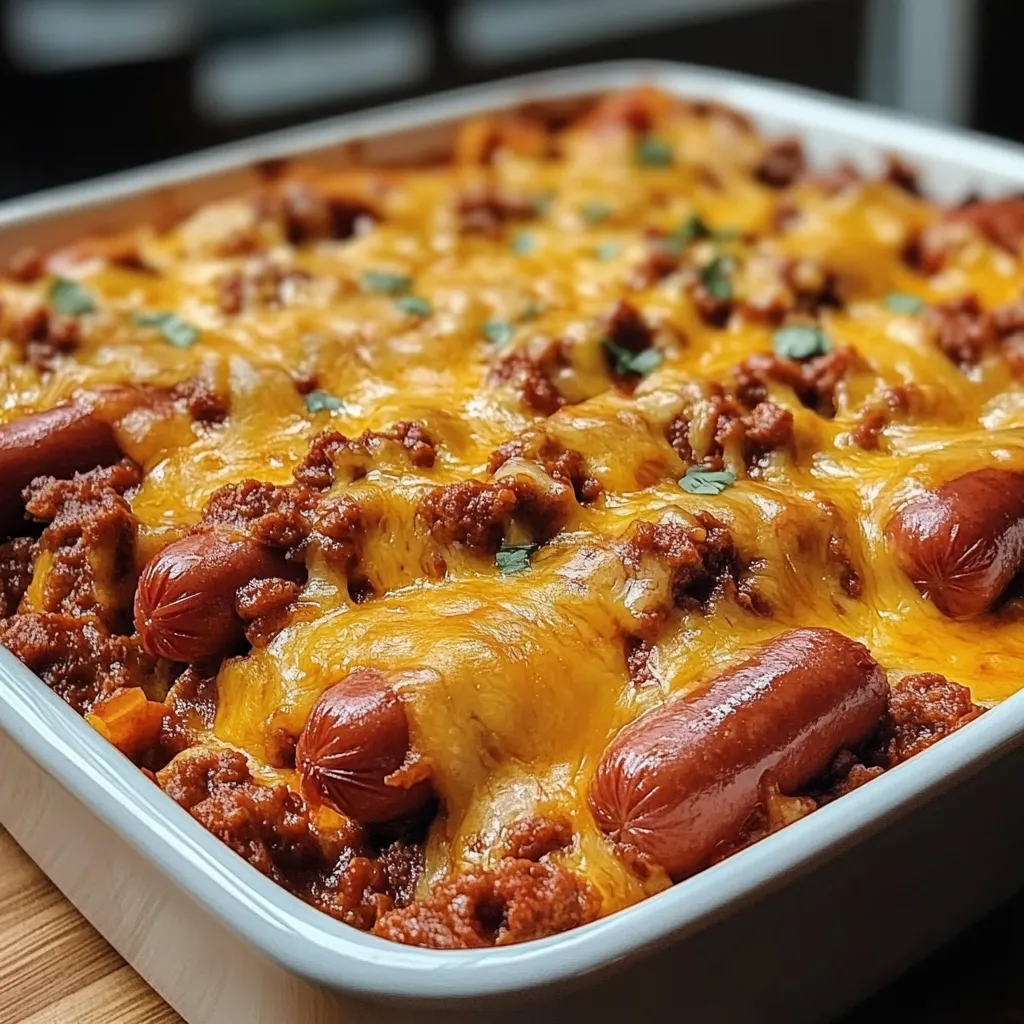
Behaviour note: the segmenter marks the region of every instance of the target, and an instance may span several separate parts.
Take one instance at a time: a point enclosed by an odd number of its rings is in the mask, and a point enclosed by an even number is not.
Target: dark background
[[[668,58],[729,68],[811,86],[845,96],[879,98],[863,86],[866,18],[872,3],[893,5],[904,0],[617,0],[409,0],[0,0],[0,196],[9,196],[163,158],[265,130],[393,100],[553,66],[629,57]],[[1016,51],[1024,24],[1022,0],[905,0],[911,4],[967,4],[972,23],[970,94],[959,120],[986,131],[1024,140],[1024,119],[1018,116],[1024,92]],[[498,11],[533,28],[534,41],[496,53],[465,30],[466,21]],[[611,11],[619,13],[601,33],[591,28]]]

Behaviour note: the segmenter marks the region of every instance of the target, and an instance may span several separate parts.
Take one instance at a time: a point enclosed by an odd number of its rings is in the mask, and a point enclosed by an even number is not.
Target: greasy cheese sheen
[[[674,167],[639,167],[629,131],[567,130],[560,159],[541,162],[500,148],[491,167],[346,172],[319,179],[325,188],[372,197],[383,219],[358,237],[293,247],[271,233],[261,256],[222,256],[224,237],[255,222],[248,197],[214,204],[167,233],[140,228],[141,248],[158,275],[120,269],[103,259],[103,247],[70,249],[61,270],[97,297],[102,309],[83,320],[83,347],[44,379],[19,360],[12,344],[0,344],[0,390],[5,420],[48,406],[83,385],[131,379],[165,385],[203,374],[230,390],[231,414],[220,425],[122,433],[147,475],[131,504],[142,525],[141,560],[193,525],[214,489],[247,477],[285,484],[316,433],[331,426],[351,437],[404,419],[425,423],[439,450],[433,469],[415,469],[403,454],[383,452],[362,481],[338,480],[335,490],[361,502],[371,524],[361,558],[378,598],[354,606],[341,579],[316,560],[293,622],[267,647],[223,664],[215,738],[264,761],[269,737],[282,726],[297,734],[319,694],[357,665],[396,672],[417,750],[431,764],[444,809],[431,830],[425,886],[451,869],[481,860],[503,824],[529,813],[569,814],[580,839],[572,850],[556,855],[595,882],[609,912],[667,883],[635,879],[596,831],[586,805],[586,787],[598,757],[615,731],[672,692],[694,687],[763,639],[795,626],[826,625],[865,643],[892,676],[934,670],[969,686],[978,702],[998,702],[1024,680],[1024,623],[1002,615],[961,623],[944,618],[891,564],[881,530],[895,507],[924,489],[986,464],[1024,470],[1024,395],[995,357],[965,375],[935,347],[919,316],[894,314],[882,301],[887,292],[908,292],[935,301],[975,291],[987,307],[1015,300],[1024,287],[1020,263],[979,240],[963,246],[943,273],[926,280],[902,265],[898,254],[911,231],[936,219],[937,210],[885,183],[865,183],[832,196],[810,184],[788,193],[802,215],[781,235],[772,227],[779,194],[755,182],[749,170],[764,144],[729,119],[684,113],[663,115],[655,133],[675,149]],[[854,345],[868,366],[840,383],[832,421],[804,408],[786,386],[769,395],[796,416],[796,452],[774,453],[756,481],[737,463],[738,482],[719,496],[689,495],[676,483],[684,467],[663,437],[687,381],[724,381],[746,356],[771,350],[771,328],[734,318],[724,330],[706,326],[676,274],[638,292],[627,283],[645,254],[644,228],[674,229],[694,211],[708,222],[761,235],[756,244],[720,243],[737,260],[736,294],[756,288],[762,260],[784,254],[815,259],[840,274],[849,303],[821,317],[833,345]],[[487,457],[497,445],[537,424],[562,444],[581,451],[605,492],[593,506],[577,509],[561,534],[534,555],[530,570],[502,577],[491,559],[448,548],[446,578],[429,580],[423,564],[436,546],[413,521],[416,503],[431,486],[486,476]],[[652,663],[659,685],[637,689],[628,678],[623,638],[651,595],[628,579],[613,545],[637,519],[690,518],[708,509],[728,525],[774,611],[763,618],[723,600],[708,614],[674,612],[660,634]],[[665,361],[629,395],[612,386],[601,347],[601,320],[622,296],[658,328]],[[495,360],[550,338],[567,339],[568,363],[554,378],[570,404],[544,422],[510,386],[488,383]],[[548,201],[542,213],[491,238],[459,233],[457,195],[483,180]],[[234,316],[218,312],[218,286],[225,273],[265,260],[306,272],[279,307],[256,302]],[[887,387],[918,387],[914,418],[888,426],[877,451],[863,451],[849,440],[860,409]],[[406,274],[433,314],[422,320],[359,286],[366,270]],[[139,310],[173,310],[202,332],[197,345],[180,350],[131,318]],[[838,588],[827,542],[838,527],[865,584],[857,600]],[[343,409],[310,414],[292,378],[312,373]],[[2,284],[5,316],[35,304],[46,285]],[[499,320],[513,325],[512,341],[501,351],[483,335],[484,323]],[[580,213],[587,203],[606,204],[609,215],[593,224]],[[296,784],[293,772],[261,772]]]

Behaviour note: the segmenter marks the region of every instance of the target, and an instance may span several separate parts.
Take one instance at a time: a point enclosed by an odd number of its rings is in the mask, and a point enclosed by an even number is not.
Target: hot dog
[[[921,593],[949,617],[961,619],[979,616],[992,608],[1015,575],[1024,567],[1024,473],[991,468],[971,472],[955,479],[907,506],[891,519],[886,528],[886,538],[897,563]]]
[[[794,630],[768,640],[750,659],[716,677],[700,695],[676,697],[622,729],[605,750],[591,783],[588,801],[599,828],[617,843],[632,847],[661,864],[674,880],[703,867],[719,844],[735,837],[759,801],[759,781],[769,771],[783,793],[792,793],[823,772],[839,749],[857,745],[871,735],[886,707],[888,684],[880,667],[862,645],[825,627]]]
[[[244,637],[244,624],[236,609],[236,591],[244,584],[256,579],[282,578],[299,582],[305,580],[305,567],[286,560],[284,552],[270,548],[231,531],[211,529],[191,535],[171,544],[154,557],[143,570],[136,593],[134,607],[135,623],[144,649],[149,653],[175,661],[188,662],[229,654],[241,645]]]
[[[70,478],[76,473],[112,465],[125,456],[115,432],[115,426],[123,417],[143,406],[169,405],[167,393],[155,388],[132,385],[108,385],[77,394],[70,400],[46,411],[29,414],[0,427],[0,494],[5,495],[0,514],[0,535],[15,535],[24,520],[24,506],[20,496],[31,481],[40,476]]]
[[[75,473],[113,464],[123,457],[112,426],[94,414],[90,409],[76,401],[46,411],[30,414],[0,427],[0,492],[5,496],[0,511],[0,534],[8,536],[16,533],[25,518],[21,492],[38,476],[70,477]]]
[[[414,814],[432,800],[433,790],[429,781],[413,772],[402,779],[395,774],[409,767],[410,741],[408,721],[401,700],[382,673],[369,669],[357,670],[324,692],[311,712],[296,748],[296,764],[306,786],[312,788],[319,798],[351,818],[366,824],[382,823]]]

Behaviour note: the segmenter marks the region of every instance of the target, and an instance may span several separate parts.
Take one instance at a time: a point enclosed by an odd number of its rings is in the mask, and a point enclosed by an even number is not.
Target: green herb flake
[[[637,162],[642,166],[649,167],[663,168],[673,166],[675,161],[674,153],[670,144],[655,137],[647,136],[640,139],[637,143],[635,154]]]
[[[384,294],[396,296],[401,295],[410,289],[413,280],[407,275],[377,271],[366,271],[362,277],[362,287],[364,291],[369,293]]]
[[[682,222],[680,226],[670,237],[681,248],[696,240],[710,238],[713,234],[712,230],[698,214],[694,213],[690,215]]]
[[[190,347],[198,341],[200,333],[197,328],[172,312],[137,313],[134,318],[138,325],[157,329],[168,342],[176,348],[185,349]]]
[[[593,253],[598,260],[605,261],[611,260],[622,253],[623,247],[620,242],[611,241],[598,246]]]
[[[322,390],[315,390],[306,395],[305,402],[307,410],[311,413],[326,411],[333,413],[342,409],[344,404],[340,398]]]
[[[532,203],[532,209],[535,215],[541,216],[548,212],[554,199],[554,192],[546,191],[535,197]]]
[[[680,486],[689,493],[703,495],[717,495],[736,482],[736,474],[730,470],[715,471],[697,467],[690,467],[679,481]]]
[[[413,295],[407,295],[395,299],[394,306],[401,311],[410,315],[421,318],[427,318],[432,315],[433,309],[430,303],[425,299],[421,297]]]
[[[520,572],[529,568],[531,554],[538,549],[538,545],[533,543],[527,543],[515,545],[510,545],[503,541],[501,547],[495,554],[495,562],[503,576]]]
[[[644,376],[656,369],[664,359],[663,354],[655,348],[648,348],[638,352],[633,352],[617,344],[608,337],[601,343],[611,358],[614,371],[621,375],[634,374]]]
[[[829,351],[831,346],[828,338],[819,326],[794,324],[783,327],[774,333],[772,341],[775,352],[779,357],[800,360],[823,354]]]
[[[483,326],[483,333],[486,339],[496,346],[501,347],[505,346],[512,340],[514,329],[512,325],[506,321],[499,320],[487,321]]]
[[[536,301],[531,300],[523,307],[518,316],[518,321],[522,323],[537,319],[544,311],[544,306]]]
[[[517,255],[524,256],[529,255],[535,251],[536,247],[536,239],[530,232],[523,231],[516,234],[513,240],[512,245],[513,250]]]
[[[726,302],[733,298],[733,290],[730,275],[731,261],[717,256],[699,270],[699,280],[706,291],[714,300]]]
[[[926,308],[926,303],[918,297],[906,293],[892,292],[885,296],[885,304],[892,311],[898,314],[913,315],[921,313]]]
[[[49,303],[58,312],[67,316],[76,317],[96,311],[98,307],[92,295],[78,283],[69,279],[58,277],[51,283],[48,294]]]
[[[601,201],[589,201],[582,206],[581,210],[581,214],[586,223],[593,225],[600,223],[608,219],[611,214],[611,208],[608,204]]]

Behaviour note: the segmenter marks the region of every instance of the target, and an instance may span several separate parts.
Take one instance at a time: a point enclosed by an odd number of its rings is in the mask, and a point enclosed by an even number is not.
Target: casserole
[[[552,980],[567,973],[584,969],[591,970],[607,964],[607,957],[622,957],[635,944],[637,950],[646,944],[645,938],[639,935],[636,924],[622,926],[630,932],[630,942],[616,947],[609,944],[603,945],[599,954],[586,946],[594,944],[593,936],[614,934],[612,922],[619,920],[636,922],[643,907],[616,915],[581,930],[577,933],[568,933],[556,939],[543,940],[537,947],[541,950],[560,945],[562,960],[558,965],[552,956],[549,960],[543,951],[531,955],[526,947],[516,951],[516,956],[506,956],[513,951],[502,951],[503,962],[499,967],[496,960],[492,963],[483,955],[470,958],[461,954],[451,954],[451,960],[442,961],[435,957],[422,958],[416,953],[388,950],[385,954],[373,940],[366,939],[364,944],[356,941],[359,937],[344,936],[340,941],[345,944],[353,943],[352,949],[359,949],[365,952],[357,978],[351,972],[346,977],[338,963],[330,958],[321,961],[314,952],[306,926],[311,927],[319,933],[322,927],[323,933],[338,939],[337,933],[331,933],[326,923],[311,924],[312,918],[304,916],[305,908],[295,908],[287,900],[285,906],[289,907],[289,913],[295,915],[290,921],[303,922],[304,940],[301,948],[285,951],[275,948],[280,955],[292,957],[291,964],[295,965],[294,955],[301,960],[303,973],[329,984],[331,979],[337,981],[340,987],[371,994],[395,997],[401,996],[426,998],[432,995],[440,997],[460,996],[464,997],[481,996],[489,990],[517,989]],[[893,770],[890,776],[882,778],[863,790],[852,794],[839,803],[817,812],[805,821],[779,833],[763,843],[687,882],[649,904],[653,906],[659,903],[667,908],[669,897],[680,891],[687,891],[694,902],[688,908],[692,914],[701,901],[699,883],[702,878],[719,879],[719,885],[728,886],[730,876],[736,879],[741,887],[733,894],[737,896],[742,889],[752,892],[769,879],[774,872],[770,865],[774,861],[776,866],[775,881],[779,881],[777,869],[786,864],[785,851],[795,841],[787,838],[794,834],[802,838],[805,845],[796,856],[809,855],[811,848],[822,852],[834,841],[843,835],[848,841],[853,833],[849,830],[861,822],[873,821],[880,824],[881,819],[875,812],[883,813],[886,806],[893,808],[903,803],[919,799],[927,793],[927,787],[918,788],[909,781],[903,784],[905,788],[895,789],[892,779],[920,779],[920,764],[934,763],[939,756],[938,751],[952,751],[943,755],[950,770],[943,773],[942,787],[948,787],[957,770],[965,770],[998,753],[1002,744],[1007,743],[1015,732],[1007,721],[1009,709],[1015,706],[1014,700],[1010,700],[1000,707],[998,712],[990,715],[972,724],[970,728],[960,735],[951,737],[935,750]],[[624,80],[652,79],[662,85],[680,93],[707,94],[713,90],[716,94],[714,98],[732,102],[755,115],[776,111],[789,109],[799,112],[800,118],[794,115],[787,127],[801,126],[805,129],[817,129],[821,120],[830,116],[816,105],[817,101],[784,92],[772,95],[771,101],[764,100],[759,104],[755,99],[761,95],[757,88],[729,79],[722,79],[716,76],[702,78],[700,73],[693,73],[696,77],[687,77],[689,73],[661,70],[650,66],[642,68],[627,68],[603,72],[596,71],[584,73],[574,85],[568,85],[573,79],[563,79],[560,84],[558,78],[534,80],[523,84],[522,88],[531,96],[544,96],[547,88],[562,94],[585,91],[593,87],[602,75],[608,75],[608,86],[620,83]],[[9,223],[6,237],[10,242],[12,251],[19,242],[30,236],[37,244],[48,244],[44,239],[51,238],[57,243],[61,227],[54,216],[30,220],[33,204],[32,200],[23,205],[23,212],[19,216],[16,209],[7,219]],[[140,209],[137,199],[135,207],[131,201],[104,208],[101,203],[89,209],[78,224],[77,234],[102,227],[106,229],[116,228],[121,217],[138,218]],[[201,868],[209,868],[210,864],[204,862],[205,854],[212,853],[205,836],[196,837],[186,829],[185,835],[190,843],[190,852],[187,858],[188,863],[175,863],[174,872],[180,872],[185,866],[193,876],[191,890],[202,898],[210,899],[211,891],[199,877],[202,873]],[[20,742],[38,751],[39,743],[32,744],[28,739],[26,729],[17,727],[19,722],[24,723],[26,715],[33,715],[29,705],[20,700],[19,694],[24,688],[24,679],[19,686],[12,678],[11,690],[5,697],[6,705],[4,719],[5,726],[12,734],[20,735]],[[39,843],[33,844],[29,825],[21,821],[25,811],[19,812],[18,807],[39,806],[38,802],[19,799],[13,794],[9,802],[5,801],[5,807],[9,806],[10,813],[5,809],[5,823],[10,819],[11,832],[23,842],[33,855],[40,857]],[[220,909],[235,926],[239,925],[239,913],[244,914],[253,908],[253,899],[262,904],[260,910],[266,914],[267,906],[261,903],[267,894],[265,888],[254,882],[252,891],[238,905],[232,904],[230,910]],[[935,174],[935,165],[930,165],[926,170],[926,184],[937,191],[944,187],[950,191],[958,185],[966,183],[970,178],[970,169],[965,165],[958,179],[954,169],[944,178]],[[984,150],[990,173],[982,184],[995,185],[999,183],[998,178],[990,172],[997,163],[996,156],[1002,154],[1008,174],[1012,171],[1012,158],[1004,153],[999,147],[993,147],[990,152],[983,144],[977,142],[963,145],[963,152],[968,155],[972,147]],[[920,143],[916,149],[904,145],[899,147],[908,156],[929,157],[928,145],[941,146],[941,137],[921,128],[919,137]],[[204,1019],[199,1015],[206,1011],[197,993],[182,995],[175,992],[172,998],[187,1008],[187,1013],[197,1019]],[[870,115],[850,115],[851,128],[846,138],[857,138],[857,131],[867,133],[870,127],[873,131],[877,127]],[[144,805],[154,794],[146,793],[145,788],[138,790],[125,780],[133,794],[132,798],[141,801],[136,813],[139,823],[144,824],[152,817]],[[697,1004],[705,998],[709,1013],[721,1012],[725,995],[720,991],[711,993],[705,985],[703,993],[694,997]],[[82,737],[80,727],[74,726],[68,721],[67,727],[72,730],[78,728],[76,744],[78,748],[78,770],[84,772],[81,751],[92,751],[93,737]],[[812,135],[812,141],[820,141],[819,149],[827,149],[831,143],[833,152],[841,151],[842,136],[838,134],[830,135],[823,131],[820,136]],[[280,155],[282,151],[273,147],[282,143],[258,144],[247,152],[248,159],[264,158],[273,154]],[[313,999],[321,1015],[332,1012],[327,1008],[333,997],[302,987],[306,997]],[[467,968],[472,965],[473,987],[469,991],[451,978],[450,972],[460,968]],[[163,204],[173,210],[178,201],[188,205],[196,200],[196,192],[191,192],[189,197],[178,197],[173,188],[171,193],[163,197]],[[647,935],[646,939],[652,939],[655,932],[663,927],[668,931],[680,928],[680,919],[668,924],[667,918],[660,918],[659,922]],[[63,764],[65,770],[61,775],[57,771],[57,758],[46,761],[46,768],[58,775],[65,784],[75,776],[66,770],[68,766]],[[531,969],[552,972],[545,978],[541,973],[528,977],[522,973],[516,974],[516,965],[530,961]],[[887,146],[899,132],[891,127],[888,134],[878,127],[876,142]],[[241,179],[236,175],[233,179],[229,174],[225,180],[217,179],[216,188],[238,189]],[[180,817],[175,817],[174,809],[167,809],[164,801],[156,801],[155,809],[168,815],[167,821],[180,823]],[[469,102],[456,98],[441,116],[464,112],[469,108],[458,104]],[[950,898],[947,914],[955,925],[957,913],[963,914],[970,911],[957,908],[957,900]],[[218,859],[224,856],[224,851],[218,851],[214,862],[230,864],[230,871],[238,871],[240,878],[252,873],[243,871],[241,865],[231,864],[230,858],[226,863]],[[152,850],[152,835],[140,840],[140,828],[138,824],[130,826],[136,844],[141,841]],[[832,1004],[818,996],[817,1007],[819,1011],[823,1008],[835,1009],[841,1003],[835,1002],[837,995],[830,993]],[[967,737],[988,736],[986,747],[966,746]],[[379,957],[379,962],[386,965],[380,975],[380,982],[372,978],[374,972],[367,961],[376,961]],[[607,1009],[612,1005],[606,991],[595,996],[595,1004],[603,1006]],[[42,707],[49,707],[57,722],[61,720],[65,710],[42,703]],[[44,866],[54,874],[59,884],[70,884],[62,881],[56,866],[48,864],[44,861]],[[971,837],[979,844],[992,838],[990,834],[981,832]],[[997,860],[990,859],[993,870],[988,884],[993,884],[1000,876],[995,867]],[[29,689],[31,703],[45,700],[45,695]],[[975,893],[976,900],[968,901],[975,910],[984,902],[984,895]],[[232,1003],[236,1010],[251,996],[243,996],[236,990],[232,996],[243,1001],[239,1003]],[[296,1008],[299,1004],[299,997],[295,996],[296,1002],[291,1011],[296,1014],[295,1019],[311,1019],[307,1008],[306,1016],[300,1017]],[[106,814],[109,819],[116,816],[112,801],[108,801]],[[59,202],[54,207],[54,212],[63,212],[65,216],[64,229],[72,219],[66,217],[66,208],[62,211]],[[443,137],[443,133],[435,129],[428,134],[435,142]],[[264,933],[256,938],[265,950],[269,933]],[[768,873],[759,879],[757,867],[759,860]],[[855,861],[862,866],[870,863],[869,857],[863,855]],[[494,106],[485,99],[475,109],[482,110]],[[73,787],[76,792],[82,792],[81,779],[74,779]],[[704,936],[705,951],[711,951],[713,940]],[[166,866],[169,860],[166,849],[159,858],[161,864]],[[890,948],[888,957],[878,956],[879,961],[891,961],[895,950]],[[279,1005],[276,1016],[267,1016],[266,1019],[286,1019],[281,1016],[283,1009]],[[871,809],[869,813],[858,819],[858,810],[862,807]],[[265,994],[262,1000],[265,1007],[272,1006],[270,995]],[[9,756],[17,760],[21,759],[18,752],[11,746]],[[57,737],[52,735],[52,726],[48,737],[55,745],[52,749],[57,750]],[[426,974],[421,978],[416,971],[417,964],[421,965]],[[806,1000],[801,1012],[810,1010],[812,1000]],[[115,771],[120,772],[124,767],[115,761],[105,762],[111,765],[117,764]],[[406,972],[391,970],[391,965],[411,969]],[[92,198],[96,200],[102,193],[102,185],[98,191],[93,191]],[[267,978],[282,979],[276,972],[267,973]],[[289,982],[288,987],[294,992],[298,991],[299,986]],[[583,1006],[585,997],[581,997],[572,1004]],[[752,998],[748,1010],[756,1007],[758,1001]],[[882,789],[882,794],[864,796],[877,789]],[[902,950],[894,954],[898,957],[914,950]],[[940,782],[933,779],[930,784],[932,788],[939,786]],[[32,771],[25,768],[25,778],[32,777]],[[1001,834],[1006,835],[1011,830],[1008,822],[1005,829]],[[950,800],[959,792],[950,789]],[[974,802],[975,813],[983,804]],[[634,992],[630,1006],[635,1004],[637,996]],[[706,904],[704,909],[709,912],[713,909],[710,904]],[[745,969],[749,970],[749,958],[745,958]],[[120,827],[127,827],[122,815]],[[949,843],[949,850],[952,854],[955,844]],[[90,907],[82,906],[89,917]],[[5,778],[17,779],[13,772]],[[92,802],[96,802],[97,794],[93,793]],[[314,941],[319,941],[322,935],[318,934]],[[281,899],[281,894],[275,894],[275,899]],[[977,744],[982,740],[974,739],[972,743]],[[887,798],[892,802],[888,805],[884,804]],[[685,88],[688,81],[693,88]],[[812,116],[816,110],[818,121]],[[145,972],[148,976],[154,973],[150,970]],[[358,120],[353,131],[358,131]],[[297,142],[294,148],[303,148]],[[196,170],[202,170],[201,161]],[[232,886],[234,892],[238,892],[237,886]],[[780,122],[776,121],[773,127],[778,127]],[[836,830],[830,834],[830,826]],[[736,998],[731,992],[728,998]],[[743,865],[737,869],[732,865]],[[720,891],[719,895],[724,897],[725,893]],[[240,960],[246,958],[239,953]],[[189,910],[195,910],[190,903]],[[767,904],[760,904],[762,910]],[[418,974],[414,981],[412,974]],[[588,79],[588,75],[598,76]],[[616,80],[616,75],[624,76]],[[396,145],[395,140],[391,140],[392,145]],[[38,718],[34,724],[40,725]],[[96,756],[106,757],[110,754],[100,755]],[[328,974],[321,973],[326,968]],[[331,1019],[329,1015],[321,1019]],[[769,853],[760,853],[765,849]],[[956,760],[959,753],[961,760]],[[893,947],[900,945],[894,942]],[[391,959],[394,955],[399,959]],[[249,936],[254,937],[250,930]],[[161,987],[159,980],[156,984]],[[246,949],[246,956],[250,955]]]

